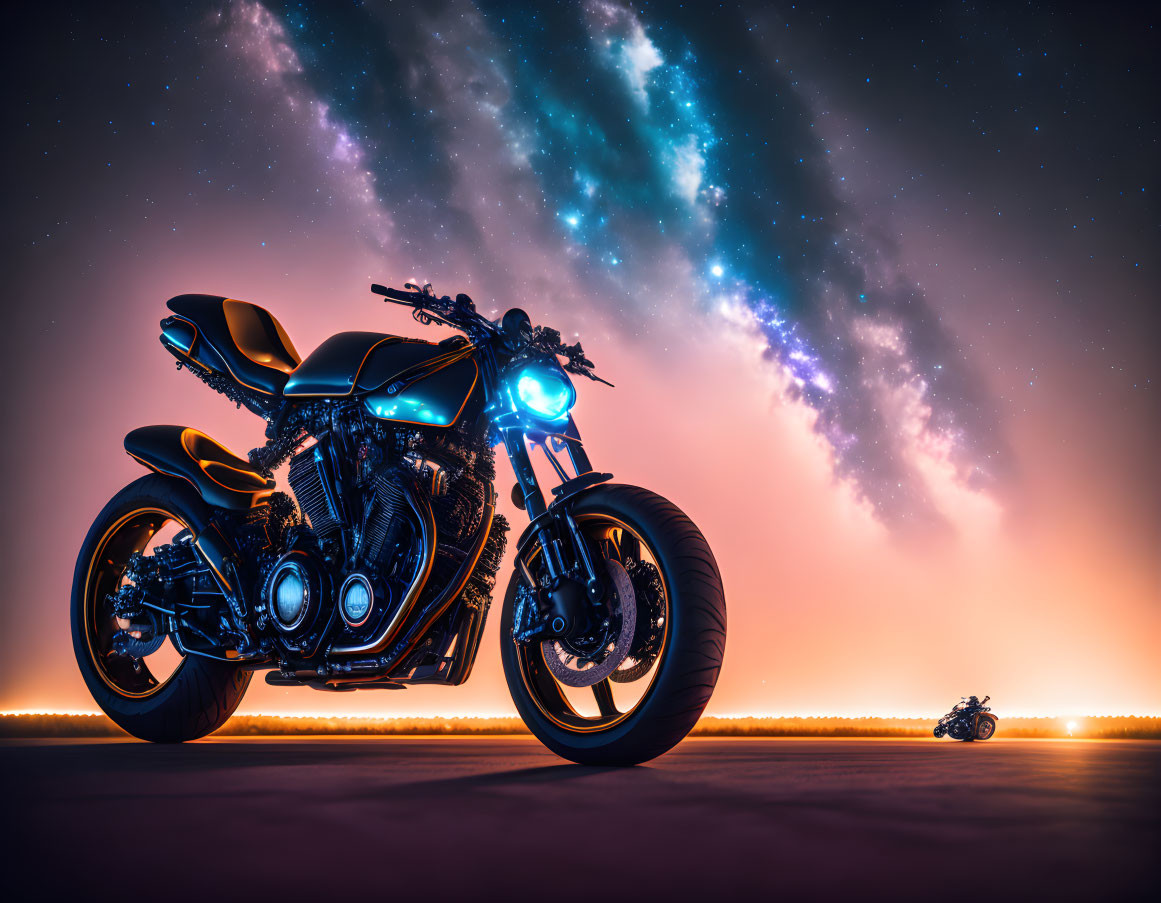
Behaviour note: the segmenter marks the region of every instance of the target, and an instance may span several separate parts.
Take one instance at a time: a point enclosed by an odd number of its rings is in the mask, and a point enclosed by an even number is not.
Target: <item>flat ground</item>
[[[1004,740],[970,744],[930,740],[856,739],[691,739],[654,763],[631,769],[602,769],[565,764],[529,738],[224,738],[165,748],[127,740],[19,740],[0,742],[0,768],[6,824],[5,891],[24,889],[45,900],[67,893],[91,899],[404,900],[539,898],[548,901],[742,899],[774,891],[795,898],[925,899],[1153,899],[1161,869],[1161,741]]]

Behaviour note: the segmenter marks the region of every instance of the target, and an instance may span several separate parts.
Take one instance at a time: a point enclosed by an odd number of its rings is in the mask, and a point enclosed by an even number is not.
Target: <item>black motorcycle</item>
[[[511,499],[531,520],[519,538],[501,617],[503,669],[516,706],[531,731],[559,756],[583,763],[637,763],[659,755],[678,743],[695,724],[715,685],[724,652],[725,608],[721,578],[710,548],[696,525],[668,500],[593,469],[570,413],[577,396],[568,373],[601,381],[581,348],[514,308],[495,323],[479,314],[468,295],[449,298],[409,283],[404,291],[373,285],[371,291],[412,309],[415,320],[462,332],[437,343],[371,332],[340,332],[302,360],[276,318],[259,306],[217,296],[177,295],[161,325],[163,346],[207,385],[266,420],[266,442],[243,459],[190,426],[148,426],[126,435],[125,450],[152,472],[121,490],[99,514],[80,551],[72,593],[73,644],[82,675],[99,706],[127,732],[150,741],[177,742],[201,737],[220,727],[237,708],[255,670],[267,670],[266,683],[334,691],[464,683],[472,671],[506,543],[507,522],[495,512],[493,445],[503,444],[517,476]],[[539,448],[558,482],[546,504],[530,455]],[[273,471],[285,462],[291,496],[275,490]]]
[[[941,738],[946,735],[960,741],[987,740],[994,735],[997,724],[997,717],[991,714],[991,709],[984,704],[991,698],[986,695],[982,701],[975,696],[961,697],[961,701],[954,706],[952,710],[940,719],[933,731],[935,738]]]

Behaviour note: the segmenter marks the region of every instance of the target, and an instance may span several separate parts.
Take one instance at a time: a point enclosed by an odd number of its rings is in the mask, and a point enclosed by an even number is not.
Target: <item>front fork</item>
[[[503,440],[517,480],[512,500],[525,510],[531,522],[516,550],[516,562],[522,577],[537,597],[544,618],[535,634],[525,637],[525,642],[583,632],[591,625],[593,606],[605,596],[605,582],[598,570],[592,548],[581,532],[571,512],[573,497],[588,487],[611,479],[612,474],[595,474],[571,415],[563,429],[555,433],[535,432],[514,428],[503,431]],[[552,490],[555,497],[551,504],[546,503],[531,461],[528,443],[541,448],[561,482]],[[547,582],[539,581],[529,570],[525,557],[534,540],[539,543]],[[553,451],[565,450],[575,475],[571,478]]]

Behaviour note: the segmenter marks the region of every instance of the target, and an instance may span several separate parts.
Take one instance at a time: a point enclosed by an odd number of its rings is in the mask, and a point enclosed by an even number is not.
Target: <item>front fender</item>
[[[554,499],[547,507],[544,513],[531,520],[522,532],[516,544],[516,558],[521,558],[526,547],[534,538],[541,525],[556,516],[562,508],[567,508],[597,487],[613,479],[613,474],[590,471],[553,488]]]

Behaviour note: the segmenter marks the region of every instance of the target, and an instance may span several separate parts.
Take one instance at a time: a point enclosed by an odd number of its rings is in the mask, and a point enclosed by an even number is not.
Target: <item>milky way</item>
[[[401,248],[429,274],[465,259],[545,302],[581,298],[594,312],[639,333],[653,316],[672,318],[699,332],[740,326],[760,336],[789,396],[816,411],[815,428],[833,450],[834,468],[886,523],[928,526],[939,521],[920,467],[925,459],[946,466],[960,485],[986,490],[1003,467],[994,450],[1002,445],[971,375],[920,291],[858,210],[839,199],[840,176],[815,125],[819,113],[778,55],[776,20],[735,11],[709,17],[672,9],[660,24],[618,3],[566,4],[529,13],[522,4],[447,5],[425,12],[329,5],[314,10],[240,2],[210,24],[225,53],[241,51],[262,83],[282,94],[305,138],[318,146],[321,163],[357,204],[363,233],[381,248]]]

